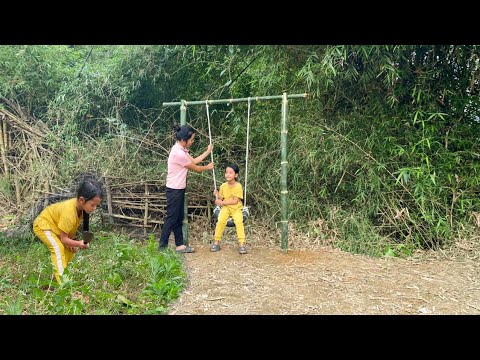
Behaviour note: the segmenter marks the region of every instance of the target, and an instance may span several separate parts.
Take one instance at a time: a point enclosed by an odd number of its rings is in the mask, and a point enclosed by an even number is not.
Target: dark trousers
[[[184,215],[184,209],[185,189],[172,189],[167,187],[166,190],[167,210],[167,214],[164,221],[160,238],[159,247],[162,248],[168,246],[168,242],[170,234],[173,230],[176,246],[180,246],[183,245],[183,236],[182,227]]]

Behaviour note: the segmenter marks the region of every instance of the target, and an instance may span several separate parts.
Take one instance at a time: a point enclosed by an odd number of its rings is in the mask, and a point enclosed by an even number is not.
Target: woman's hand
[[[213,144],[209,144],[207,148],[207,152],[208,154],[212,152],[213,148]]]
[[[78,247],[72,246],[68,247],[69,249],[72,253],[76,253],[78,251]]]

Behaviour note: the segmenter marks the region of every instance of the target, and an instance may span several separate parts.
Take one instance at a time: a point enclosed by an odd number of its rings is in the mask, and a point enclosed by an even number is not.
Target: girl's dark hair
[[[93,179],[87,179],[82,181],[78,187],[77,192],[77,198],[84,197],[86,201],[90,200],[97,196],[101,198],[103,197],[103,191],[100,183],[97,181]]]
[[[79,184],[77,191],[77,199],[84,196],[85,201],[91,200],[97,196],[103,199],[103,191],[100,183],[93,179],[85,179]],[[89,231],[89,214],[83,210],[83,231]]]
[[[176,135],[175,133],[176,140],[179,140],[188,141],[196,131],[189,125],[184,125],[180,127],[178,124],[174,124],[173,128],[175,129]]]
[[[228,167],[232,168],[235,172],[237,174],[239,174],[239,168],[237,164],[232,163],[227,166]]]

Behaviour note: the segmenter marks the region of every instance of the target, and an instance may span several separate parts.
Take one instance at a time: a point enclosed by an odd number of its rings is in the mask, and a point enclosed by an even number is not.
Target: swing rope
[[[206,108],[208,124],[209,138],[209,144],[212,144],[211,130],[211,126],[209,112],[208,100],[206,100]],[[216,182],[215,172],[215,168],[212,169],[213,173],[214,189],[217,189]],[[213,152],[214,151],[210,152],[211,157],[211,161],[213,164]],[[217,196],[216,198],[218,198]]]

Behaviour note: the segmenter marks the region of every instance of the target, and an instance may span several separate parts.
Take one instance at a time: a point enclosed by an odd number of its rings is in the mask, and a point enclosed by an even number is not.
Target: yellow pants
[[[231,217],[235,224],[238,239],[240,244],[243,245],[245,242],[245,234],[244,230],[242,208],[232,211],[226,206],[222,206],[219,214],[218,219],[215,230],[215,241],[221,241],[221,239],[229,217]]]
[[[61,277],[64,271],[68,264],[72,261],[74,254],[69,248],[64,246],[61,242],[58,236],[54,233],[48,230],[42,230],[37,226],[34,225],[33,229],[35,234],[48,248],[51,254],[51,258],[55,271],[55,277],[58,283],[61,284]]]

